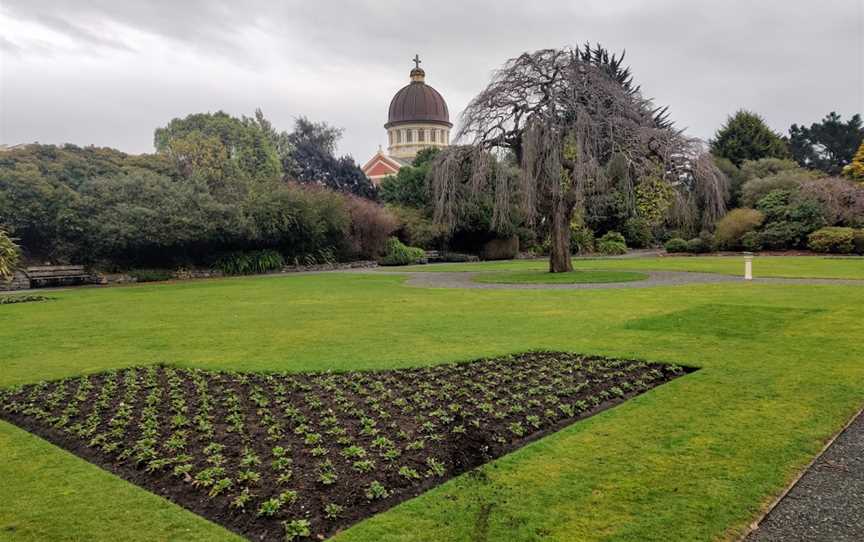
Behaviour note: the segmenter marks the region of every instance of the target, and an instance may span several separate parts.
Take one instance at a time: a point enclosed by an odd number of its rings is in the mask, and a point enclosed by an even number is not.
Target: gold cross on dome
[[[415,56],[412,60],[415,64],[415,68],[419,70],[419,66],[422,61],[420,59],[418,54],[415,54]]]

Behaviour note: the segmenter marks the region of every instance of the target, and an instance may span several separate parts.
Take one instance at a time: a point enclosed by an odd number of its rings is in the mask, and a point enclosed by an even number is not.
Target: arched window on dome
[[[397,130],[396,133],[396,142],[397,144],[401,144],[402,142],[402,130]]]
[[[435,129],[431,129],[430,132],[430,140],[433,144],[434,143],[437,141],[437,130]]]
[[[425,129],[424,129],[420,128],[422,129],[418,129],[418,142],[425,142]]]
[[[389,145],[391,145],[392,146],[394,142],[393,132],[391,131],[388,132],[389,141]]]
[[[413,130],[409,129],[407,129],[406,132],[406,142],[408,143],[412,143],[413,141]]]

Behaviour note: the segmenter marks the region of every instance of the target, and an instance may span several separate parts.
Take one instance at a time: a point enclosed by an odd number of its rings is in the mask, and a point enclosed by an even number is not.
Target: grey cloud
[[[673,118],[697,137],[709,137],[726,116],[741,106],[761,112],[776,130],[785,131],[791,123],[811,123],[832,109],[847,115],[864,110],[863,1],[850,0],[718,0],[694,2],[690,0],[580,0],[545,2],[467,0],[435,3],[388,0],[366,0],[351,2],[294,0],[284,1],[90,1],[6,0],[3,9],[11,19],[61,28],[85,50],[109,52],[125,45],[127,60],[152,66],[164,61],[167,68],[150,70],[145,85],[128,77],[111,55],[95,66],[89,65],[94,81],[74,80],[77,112],[44,106],[49,95],[25,89],[58,84],[50,64],[38,64],[30,43],[4,40],[0,48],[10,67],[4,71],[20,77],[3,96],[3,143],[70,138],[77,143],[115,144],[129,151],[150,151],[152,129],[176,116],[199,110],[225,109],[239,115],[261,105],[277,126],[288,129],[294,117],[305,114],[347,128],[341,148],[362,162],[384,139],[383,125],[390,96],[405,82],[415,52],[423,57],[429,80],[447,99],[453,118],[505,60],[526,50],[598,41],[615,51],[627,50],[627,58],[646,95],[671,108]],[[160,59],[129,37],[115,44],[95,29],[121,26],[170,44],[176,54]],[[112,118],[99,116],[107,95],[111,99]],[[88,85],[107,85],[112,92],[87,93]],[[33,119],[34,111],[51,111],[52,118]],[[167,64],[187,62],[187,69],[168,69]],[[90,111],[90,122],[78,122],[82,111]],[[128,123],[118,122],[116,115],[128,115]],[[57,63],[75,62],[58,54]],[[140,103],[147,103],[149,116],[141,112]],[[99,103],[87,96],[101,96]]]

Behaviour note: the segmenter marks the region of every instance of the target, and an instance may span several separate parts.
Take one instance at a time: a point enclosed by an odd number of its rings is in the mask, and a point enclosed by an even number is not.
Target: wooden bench
[[[68,266],[45,266],[27,267],[24,272],[30,280],[32,287],[73,284],[92,282],[92,276],[86,272],[84,266],[66,265]]]

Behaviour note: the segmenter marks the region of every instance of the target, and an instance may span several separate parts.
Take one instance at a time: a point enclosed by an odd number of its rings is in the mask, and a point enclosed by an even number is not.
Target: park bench
[[[29,279],[32,287],[57,286],[92,282],[93,277],[85,271],[84,266],[67,265],[63,266],[58,265],[56,266],[42,266],[26,267],[25,273]]]

